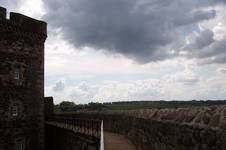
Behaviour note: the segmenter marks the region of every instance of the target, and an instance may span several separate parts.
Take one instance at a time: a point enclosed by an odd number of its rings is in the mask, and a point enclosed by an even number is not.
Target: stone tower
[[[45,22],[39,21],[17,13],[10,13],[9,19],[6,18],[6,9],[1,7],[0,8],[0,150],[44,150],[44,45],[47,35],[47,25]]]

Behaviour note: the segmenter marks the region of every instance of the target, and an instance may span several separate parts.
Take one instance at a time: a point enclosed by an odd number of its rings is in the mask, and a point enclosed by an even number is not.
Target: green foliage
[[[76,106],[74,102],[64,101],[63,102],[59,103],[61,104],[55,105],[55,110],[62,112],[70,112],[74,111],[74,107]]]
[[[61,103],[54,106],[55,113],[56,112],[68,112],[83,111],[100,111],[106,108],[105,107],[103,104],[99,103],[93,103],[93,102],[86,104],[82,104],[76,105],[74,102],[64,101],[62,102]]]

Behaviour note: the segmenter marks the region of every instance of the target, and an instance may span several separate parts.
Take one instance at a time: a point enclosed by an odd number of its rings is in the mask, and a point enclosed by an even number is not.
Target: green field
[[[105,103],[103,104],[107,109],[112,110],[126,110],[143,109],[149,109],[156,108],[160,109],[165,108],[179,108],[190,107],[205,106],[222,105],[226,105],[226,101],[135,101],[131,102],[121,102]]]
[[[60,104],[56,105],[55,106],[55,111],[60,112],[67,112],[86,111],[93,111],[118,110],[127,110],[146,109],[151,109],[155,108],[159,109],[168,108],[177,108],[194,107],[207,106],[222,105],[226,105],[226,100],[215,100],[199,101],[193,100],[191,101],[130,101],[124,102],[126,101],[121,102],[101,103],[93,103],[93,102],[86,104],[82,104],[76,105],[75,103],[67,101],[61,102]]]

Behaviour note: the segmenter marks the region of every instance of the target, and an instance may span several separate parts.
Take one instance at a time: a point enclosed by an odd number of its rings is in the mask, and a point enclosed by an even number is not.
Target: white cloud
[[[185,64],[184,68],[185,66],[184,70],[175,74],[168,76],[168,78],[170,78],[176,82],[178,82],[182,83],[186,85],[195,84],[200,81],[200,77],[193,71],[197,68],[196,64],[192,63],[194,64]]]
[[[53,88],[53,91],[58,92],[59,92],[63,91],[65,87],[65,83],[64,83],[60,80],[61,81],[57,82]]]
[[[74,101],[76,103],[87,103],[91,101],[105,102],[106,101],[131,100],[158,100],[162,99],[167,100],[173,100],[175,99],[180,100],[203,99],[223,99],[226,93],[221,91],[225,88],[225,84],[220,84],[216,91],[216,82],[223,83],[223,82],[219,82],[220,78],[217,78],[213,80],[210,80],[205,76],[210,75],[211,79],[216,77],[217,75],[213,74],[214,69],[210,70],[211,66],[198,66],[194,59],[179,58],[155,63],[150,63],[143,65],[139,65],[134,63],[128,59],[121,57],[117,57],[100,52],[96,52],[91,49],[87,49],[82,51],[74,51],[71,46],[63,41],[59,38],[54,44],[55,39],[49,42],[48,48],[46,52],[46,74],[47,78],[46,85],[46,96],[53,95],[57,103],[64,100]],[[64,80],[65,86],[64,91],[58,92],[52,90],[53,85],[63,79]],[[213,68],[216,68],[224,65],[214,65]],[[208,68],[202,73],[203,68]],[[67,51],[64,50],[66,46]],[[221,78],[222,81],[226,79]]]
[[[1,0],[0,2],[0,6],[7,8],[8,13],[11,12],[18,12],[25,15],[36,18],[37,19],[41,19],[41,18],[45,13],[44,7],[43,5],[43,1],[41,0]]]
[[[43,5],[43,1],[41,0],[23,0],[23,2],[20,6],[18,11],[19,11],[24,14],[35,18],[37,19],[41,19],[41,18],[45,13],[44,7]]]
[[[218,5],[213,8],[217,11],[217,15],[214,19],[202,22],[199,24],[201,28],[203,28],[211,30],[214,32],[214,39],[217,40],[222,40],[226,35],[226,8],[225,10],[226,6],[224,5]]]
[[[218,74],[210,78],[206,78],[198,76],[197,70],[201,68],[195,64],[190,62],[185,65],[183,70],[177,71],[176,73],[172,74],[165,75],[156,79],[150,78],[139,80],[122,80],[124,81],[112,80],[104,81],[103,83],[95,84],[83,82],[76,84],[75,83],[71,84],[72,81],[66,81],[66,84],[64,93],[58,92],[49,91],[50,94],[54,96],[58,103],[63,100],[68,100],[73,101],[76,103],[87,103],[91,101],[106,102],[116,101],[141,100],[181,100],[204,99],[223,99],[226,95],[226,82],[225,78],[222,74]]]
[[[86,84],[81,86],[81,84],[77,86],[75,85],[66,87],[64,93],[56,92],[50,92],[55,98],[57,103],[63,100],[68,100],[73,101],[76,103],[87,103],[91,101],[105,102],[131,100],[181,100],[204,99],[222,99],[226,96],[226,92],[225,90],[226,86],[226,82],[220,78],[212,78],[208,80],[202,80],[195,84],[184,86],[183,83],[177,82],[169,82],[163,79],[149,79],[143,80],[122,82],[116,81],[109,81],[97,86]]]
[[[226,74],[226,68],[218,68],[217,71],[219,73]]]

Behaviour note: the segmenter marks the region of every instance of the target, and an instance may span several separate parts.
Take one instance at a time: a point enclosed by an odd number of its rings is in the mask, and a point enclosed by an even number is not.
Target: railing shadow
[[[63,129],[69,130],[76,134],[77,133],[83,134],[97,138],[100,142],[98,143],[100,144],[99,146],[100,150],[104,150],[104,142],[103,121],[94,119],[87,119],[68,117],[57,116],[53,116],[48,118],[47,118],[45,123],[48,125],[49,125]]]

